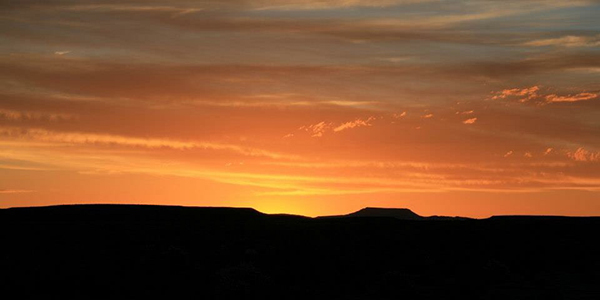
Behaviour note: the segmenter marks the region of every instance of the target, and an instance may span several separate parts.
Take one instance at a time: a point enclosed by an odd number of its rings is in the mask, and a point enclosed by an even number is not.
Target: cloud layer
[[[314,214],[341,213],[369,205],[419,207],[434,214],[444,214],[440,209],[457,208],[456,214],[482,216],[498,212],[484,209],[490,206],[507,213],[537,212],[583,214],[600,213],[600,207],[590,200],[600,196],[600,129],[598,1],[502,1],[362,0],[318,1],[314,0],[206,1],[127,0],[123,1],[28,0],[0,2],[0,203],[2,207],[51,203],[108,202],[251,206],[271,211]],[[505,193],[529,203],[506,202]],[[573,209],[563,199],[576,199],[579,204]]]

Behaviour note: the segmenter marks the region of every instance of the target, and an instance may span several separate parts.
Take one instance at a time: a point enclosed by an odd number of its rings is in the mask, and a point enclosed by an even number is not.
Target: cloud
[[[327,122],[323,121],[316,124],[299,127],[298,130],[303,130],[311,134],[311,137],[322,137],[327,131],[331,130],[334,132],[340,132],[349,129],[361,127],[366,126],[372,126],[371,122],[377,119],[373,116],[366,119],[357,119],[353,121],[345,122],[337,126],[335,126],[333,122]]]
[[[524,43],[525,46],[540,47],[546,46],[567,47],[595,47],[600,46],[600,35],[592,36],[574,36],[570,35],[557,38],[545,39],[536,40]]]
[[[353,121],[344,123],[334,128],[334,132],[339,132],[344,130],[349,129],[366,126],[372,126],[371,122],[376,118],[372,116],[365,120],[357,119]]]
[[[315,102],[315,104],[324,105],[333,105],[345,107],[364,107],[371,106],[375,104],[379,104],[381,102],[375,101],[353,101],[343,100],[345,101],[337,100],[330,100],[328,101],[321,101]]]
[[[491,98],[495,100],[498,99],[504,99],[508,97],[520,97],[519,102],[524,102],[538,97],[538,92],[541,88],[538,86],[533,86],[529,88],[518,89],[520,88],[506,89],[496,93],[497,94]]]
[[[396,71],[387,69],[367,66],[278,65],[200,64],[184,64],[125,63],[106,60],[90,60],[70,59],[58,62],[41,56],[23,55],[21,60],[0,56],[0,78],[7,78],[24,86],[22,90],[29,92],[33,90],[48,90],[57,94],[80,95],[102,99],[101,101],[120,103],[141,100],[145,105],[150,101],[229,107],[306,106],[338,106],[352,108],[371,107],[380,101],[356,99],[346,99],[347,96],[356,98],[355,91],[378,78],[387,78]],[[315,78],[325,75],[332,84],[324,86]],[[275,92],[286,88],[290,91],[282,95]],[[341,90],[337,87],[350,84]]]
[[[188,103],[200,106],[232,107],[256,107],[260,108],[271,107],[292,107],[315,106],[330,106],[353,107],[364,107],[379,103],[372,101],[327,101],[305,100],[300,100],[296,101],[292,100],[285,100],[272,97],[265,101],[256,101],[252,100],[240,101],[219,101],[193,100],[187,101]]]
[[[168,139],[131,137],[118,135],[75,132],[59,132],[42,129],[29,129],[9,127],[0,127],[0,136],[5,136],[10,138],[27,139],[42,142],[87,145],[112,145],[128,147],[141,147],[150,149],[167,148],[178,150],[191,150],[196,149],[230,151],[240,154],[250,156],[254,156],[267,157],[275,159],[295,159],[295,157],[263,150],[235,145],[210,142],[188,141],[181,141]]]
[[[395,124],[396,122],[393,120],[397,120],[403,118],[407,115],[407,112],[405,111],[401,113],[393,113],[392,115],[392,119],[391,124]]]
[[[0,109],[0,117],[5,119],[18,121],[25,120],[36,120],[55,121],[59,121],[70,120],[75,119],[75,116],[69,114],[57,113],[34,112],[32,111],[20,111],[14,110]]]
[[[355,7],[362,7],[385,8],[392,6],[398,6],[416,4],[429,5],[436,5],[440,1],[432,0],[331,0],[327,1],[317,0],[257,0],[253,1],[239,0],[222,1],[216,0],[210,0],[202,1],[200,8],[196,1],[178,0],[162,1],[169,5],[160,5],[161,1],[124,0],[120,1],[101,1],[104,3],[98,5],[98,1],[84,0],[27,0],[25,1],[8,1],[0,2],[0,7],[6,9],[36,9],[69,10],[98,10],[96,9],[135,11],[167,11],[183,9],[198,8],[214,9],[218,8],[234,10],[316,10]],[[580,6],[592,4],[594,0],[561,1],[549,0],[543,1],[516,1],[510,0],[504,1],[500,8],[494,1],[485,0],[470,5],[476,16],[470,17],[477,19],[493,17],[498,13],[488,16],[494,8],[506,14],[501,8],[510,7],[513,14],[519,13],[518,9],[526,12],[547,9],[553,9],[563,7]],[[462,6],[464,1],[457,1],[456,6]],[[537,5],[531,5],[532,2]]]
[[[405,77],[431,83],[441,80],[447,80],[471,83],[474,78],[491,78],[514,77],[583,67],[600,66],[600,56],[590,55],[573,57],[553,56],[549,58],[502,62],[453,65],[449,64],[418,64],[402,67],[394,67],[363,65],[296,65],[201,64],[193,63],[181,64],[138,62],[127,63],[100,59],[69,59],[58,61],[43,56],[23,55],[0,57],[0,76],[23,86],[22,91],[46,90],[62,94],[101,98],[116,103],[139,101],[146,105],[150,102],[186,103],[199,105],[245,107],[259,107],[270,106],[346,105],[360,107],[372,105],[372,92],[368,87],[378,83],[381,87],[378,93],[387,97],[378,99],[382,106],[391,101],[393,92],[403,92],[405,96],[423,95],[422,90],[412,90],[406,86],[391,83]],[[301,95],[296,98],[271,98],[249,99],[248,95],[281,93],[282,89],[289,93]],[[531,88],[504,91],[492,96],[503,98]],[[327,77],[330,84],[324,85],[314,78]],[[331,98],[342,98],[349,100],[332,102]]]
[[[469,115],[474,113],[474,110],[470,110],[468,111],[456,112],[457,116],[458,114],[465,115]]]
[[[72,11],[77,11],[82,12],[86,11],[107,12],[147,12],[151,13],[158,12],[163,12],[172,13],[172,16],[182,15],[202,11],[203,9],[195,7],[187,7],[183,6],[179,7],[173,6],[153,6],[149,5],[121,4],[74,4],[76,5],[65,6],[63,10]]]
[[[102,5],[96,1],[16,1],[4,7],[16,8],[42,19],[39,23],[57,25],[76,24],[82,27],[89,26],[91,33],[98,34],[93,28],[109,25],[114,20],[133,20],[150,28],[157,26],[182,29],[192,32],[224,32],[279,33],[299,35],[318,35],[346,41],[432,41],[471,44],[511,44],[520,43],[522,39],[516,39],[504,34],[490,35],[488,31],[477,30],[475,26],[464,26],[463,24],[473,22],[490,22],[498,18],[569,6],[582,5],[581,1],[535,1],[535,6],[529,1],[504,1],[502,6],[490,1],[457,1],[456,5],[436,5],[440,0],[335,0],[323,1],[319,0],[279,1],[270,0],[254,1],[239,0],[229,1],[207,1],[197,2],[180,0],[168,1],[102,1]],[[347,8],[359,8],[371,7],[376,12],[385,7],[416,4],[421,4],[409,6],[405,13],[398,11],[397,17],[390,17],[388,13],[376,15],[370,12],[363,18],[351,18],[343,11]],[[111,36],[111,40],[121,40],[115,46],[121,47],[126,43],[130,44],[136,38],[128,39],[128,30],[122,30],[122,34]],[[83,39],[74,35],[66,36],[62,34],[52,33],[72,46],[74,40],[89,44],[91,39]],[[297,14],[284,17],[255,12],[259,10],[299,11]],[[339,10],[331,14],[312,16],[302,10],[319,10],[323,9]],[[39,30],[29,30],[24,27],[13,30],[42,38]],[[33,22],[31,17],[20,22]],[[27,38],[20,34],[13,34],[19,38]],[[392,61],[403,56],[391,56]],[[106,35],[97,40],[106,41]],[[128,26],[119,21],[119,26]],[[423,13],[423,9],[431,13]]]
[[[322,121],[322,122],[316,124],[305,126],[300,127],[299,130],[303,130],[310,133],[312,138],[313,137],[322,137],[326,130],[332,128],[333,124]]]
[[[314,0],[301,0],[297,1],[281,0],[264,0],[260,1],[254,1],[253,5],[256,6],[255,9],[262,10],[312,10],[327,9],[351,7],[387,7],[399,5],[403,5],[417,3],[425,3],[434,1],[432,0],[330,0],[326,1]]]
[[[8,151],[0,146],[0,156],[16,159],[22,159],[47,163],[59,169],[75,170],[83,174],[108,174],[130,173],[199,178],[242,186],[261,187],[260,193],[282,193],[291,195],[396,192],[476,191],[521,192],[531,190],[550,190],[559,187],[584,190],[597,188],[599,180],[588,176],[584,173],[577,174],[574,162],[565,161],[549,164],[520,163],[514,160],[509,163],[496,162],[489,160],[482,163],[474,162],[470,158],[462,163],[455,163],[428,161],[407,161],[331,160],[313,159],[294,161],[248,161],[244,165],[232,163],[240,160],[224,160],[208,164],[192,160],[180,160],[163,157],[157,158],[154,153],[115,151],[76,151],[72,146],[70,151],[64,151],[59,148],[33,146],[23,143],[21,147],[14,146]],[[577,166],[585,167],[582,163]]]
[[[506,157],[504,158],[511,156],[513,153],[513,151],[509,151],[502,157]]]
[[[464,124],[474,124],[477,120],[477,118],[469,118],[471,119],[464,120],[463,123]]]
[[[199,2],[180,0],[165,1],[170,5],[153,5],[157,1],[142,1],[130,0],[120,1],[113,3],[109,2],[105,4],[99,4],[93,1],[77,1],[73,0],[53,1],[38,1],[32,0],[20,5],[16,3],[8,6],[14,8],[23,8],[30,4],[33,8],[37,7],[71,11],[128,12],[152,12],[185,13],[200,11],[207,9],[212,10],[219,8],[233,10],[316,10],[355,7],[385,7],[418,3],[423,3],[432,2],[435,0],[330,0],[326,1],[316,0],[257,0],[253,1],[237,0],[226,1],[210,0]]]
[[[411,60],[415,58],[411,56],[403,56],[401,57],[391,57],[381,58],[377,58],[378,61],[382,61],[394,63],[406,62]]]
[[[572,159],[576,161],[585,162],[596,162],[600,161],[600,152],[595,152],[589,151],[581,147],[576,150],[577,151],[571,152],[567,152],[567,156]]]
[[[550,154],[553,150],[553,148],[548,148],[544,151],[543,155],[545,156]]]
[[[550,103],[565,102],[571,102],[584,101],[594,99],[598,97],[598,95],[599,94],[583,92],[585,93],[581,93],[573,95],[562,96],[558,96],[554,94],[548,95],[545,98],[546,102]]]
[[[358,191],[381,191],[380,181],[391,182],[386,190],[495,189],[521,189],[590,186],[598,174],[591,164],[576,163],[575,157],[593,159],[594,152],[579,153],[573,148],[572,158],[557,150],[545,158],[541,155],[548,146],[583,145],[597,151],[599,130],[593,110],[563,110],[556,104],[540,109],[510,106],[504,101],[480,101],[490,90],[499,91],[489,97],[537,103],[581,101],[593,92],[595,74],[580,71],[600,69],[600,55],[589,47],[591,42],[572,38],[563,49],[522,47],[524,42],[539,41],[526,47],[560,46],[546,38],[585,34],[585,28],[557,25],[537,9],[570,5],[574,1],[442,1],[382,10],[386,5],[405,4],[399,1],[336,0],[262,1],[153,1],[27,0],[1,2],[0,16],[8,26],[0,35],[10,45],[0,57],[1,123],[13,126],[45,126],[45,130],[21,128],[1,131],[0,157],[38,155],[38,160],[87,172],[101,170],[195,176],[245,185],[256,185],[289,194],[328,194]],[[292,166],[252,165],[258,161],[327,163],[331,160],[382,159],[380,168],[342,163],[326,170],[306,167],[304,171]],[[76,122],[26,122],[30,120],[59,120],[42,111],[70,113],[78,117]],[[426,163],[419,171],[384,161],[400,157]],[[244,160],[246,164],[228,168],[264,176],[203,171]],[[522,160],[531,163],[544,161],[567,165],[562,167],[523,165]],[[551,17],[564,20],[575,12],[554,10]],[[490,170],[474,169],[480,162],[497,162]],[[471,166],[442,167],[440,162],[462,162]],[[5,11],[9,3],[30,11]],[[593,24],[586,12],[578,23]],[[336,137],[330,141],[313,139],[309,137]],[[526,149],[537,159],[524,159]],[[386,58],[395,64],[383,63],[376,58]],[[290,11],[331,8],[327,11]],[[349,136],[349,130],[366,134]],[[339,186],[338,181],[355,185]],[[352,6],[370,9],[345,9]]]
[[[506,89],[496,93],[491,99],[495,100],[498,99],[514,98],[521,102],[526,102],[531,101],[536,102],[539,104],[553,103],[566,102],[573,102],[589,100],[597,98],[598,94],[594,93],[584,92],[572,95],[560,96],[553,94],[543,95],[540,90],[540,86],[533,86],[529,88],[519,89],[520,88],[511,89]]]
[[[544,53],[544,55],[532,56],[521,58],[515,58],[507,60],[474,62],[453,67],[455,74],[465,76],[467,76],[462,78],[481,79],[481,77],[491,79],[513,79],[518,76],[522,76],[540,74],[550,75],[559,72],[565,72],[585,68],[585,69],[596,68],[600,66],[600,55],[593,52],[585,53],[571,52],[564,52]],[[515,89],[515,91],[521,91],[524,89]],[[451,69],[446,72],[451,72]]]
[[[26,190],[18,190],[4,189],[0,189],[0,194],[13,194],[26,193],[30,193],[34,191]]]
[[[434,114],[430,114],[432,113],[424,115],[423,114],[422,118],[431,118],[435,115]]]
[[[401,113],[395,113],[391,116],[395,119],[397,119],[405,117],[407,114],[407,112],[405,111]]]

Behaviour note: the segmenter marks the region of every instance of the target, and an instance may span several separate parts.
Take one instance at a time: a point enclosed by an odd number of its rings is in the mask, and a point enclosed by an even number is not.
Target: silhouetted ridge
[[[56,221],[63,222],[83,221],[90,222],[98,221],[105,222],[148,222],[189,221],[197,219],[219,219],[223,218],[232,221],[258,218],[265,215],[252,208],[212,207],[194,207],[151,205],[96,204],[85,204],[83,205],[63,205],[40,207],[23,207],[11,208],[0,210],[0,216],[7,218],[15,217],[22,218],[29,220],[52,222]]]
[[[55,298],[60,299],[183,299],[195,294],[202,299],[316,299],[347,299],[364,300],[413,299],[426,300],[453,299],[600,299],[600,244],[595,237],[600,229],[600,218],[510,216],[466,220],[450,217],[422,217],[407,209],[366,208],[349,215],[316,219],[296,216],[263,214],[253,209],[235,208],[129,205],[70,205],[62,206],[0,209],[0,271],[0,281],[5,295],[17,294],[19,299]]]
[[[424,218],[413,212],[409,209],[403,208],[378,208],[368,207],[362,209],[358,211],[347,215],[349,217],[391,217],[404,220],[419,220]]]
[[[366,217],[373,218],[393,218],[399,220],[425,220],[438,221],[461,220],[471,220],[473,219],[462,217],[438,216],[429,216],[427,217],[421,216],[406,208],[383,208],[367,207],[353,213],[345,215],[323,216],[318,217],[319,219],[342,218],[355,218],[359,217],[362,218]]]

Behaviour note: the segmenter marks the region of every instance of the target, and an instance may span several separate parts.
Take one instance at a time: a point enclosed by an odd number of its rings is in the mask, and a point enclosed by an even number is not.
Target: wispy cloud
[[[303,130],[311,134],[311,137],[322,137],[325,132],[329,129],[333,127],[333,124],[330,122],[328,122],[323,121],[316,124],[305,126],[300,127],[299,130]]]
[[[474,124],[477,120],[477,118],[469,118],[471,119],[464,120],[463,123],[464,124]]]
[[[431,0],[332,0],[328,1],[310,0],[291,1],[281,0],[269,0],[265,1],[255,1],[254,5],[256,10],[315,10],[354,7],[385,7],[416,3],[425,3],[433,1]]]
[[[470,110],[466,111],[462,111],[462,112],[457,111],[456,114],[469,115],[474,113],[474,110]]]
[[[56,121],[71,120],[77,118],[71,114],[57,113],[38,112],[32,111],[24,111],[1,109],[0,107],[0,118],[4,118],[4,119],[21,121],[22,120],[37,120]]]
[[[376,118],[372,116],[364,120],[360,119],[356,119],[356,120],[344,123],[334,128],[334,132],[338,132],[349,129],[366,126],[372,126],[371,122]]]
[[[557,37],[559,38],[541,39],[532,41],[524,43],[525,46],[541,47],[544,46],[569,47],[595,47],[600,46],[600,35],[592,36],[578,36],[568,35],[570,36]]]
[[[83,11],[102,12],[145,12],[152,13],[161,12],[170,13],[174,17],[201,11],[204,9],[197,7],[175,6],[159,5],[155,6],[147,5],[123,4],[75,4],[77,5],[64,6],[63,10],[85,12]]]
[[[14,194],[27,193],[34,192],[29,190],[24,190],[8,189],[0,189],[0,194]]]
[[[235,145],[210,142],[188,141],[183,141],[168,139],[149,138],[131,137],[118,135],[74,132],[59,132],[42,129],[30,129],[10,127],[0,127],[0,135],[13,138],[23,138],[37,141],[69,144],[92,145],[112,145],[130,147],[140,147],[152,149],[164,148],[168,148],[176,150],[191,150],[196,149],[229,151],[248,156],[258,156],[267,157],[275,159],[293,159],[296,157],[264,150]]]
[[[299,127],[298,130],[303,130],[309,133],[313,137],[322,137],[327,131],[331,131],[335,133],[350,129],[361,127],[368,127],[372,126],[372,121],[376,120],[376,117],[372,116],[366,119],[357,119],[353,121],[345,122],[337,126],[335,126],[333,122],[327,122],[323,121],[315,124]]]
[[[504,99],[508,97],[518,97],[520,102],[524,102],[538,97],[538,92],[541,88],[538,86],[533,86],[529,88],[518,89],[520,88],[506,89],[496,93],[497,94],[491,98],[493,99]]]
[[[583,93],[576,94],[572,95],[560,96],[554,94],[548,95],[545,98],[547,103],[567,102],[571,102],[584,101],[594,99],[598,97],[598,94],[585,92]]]
[[[391,116],[395,119],[397,119],[405,117],[407,114],[407,112],[405,111],[401,113],[395,113]]]
[[[562,96],[554,94],[546,94],[542,93],[539,86],[531,86],[533,87],[520,89],[519,88],[511,89],[506,89],[496,93],[491,99],[501,99],[512,98],[516,99],[520,102],[526,102],[531,101],[540,104],[544,104],[564,102],[573,102],[589,100],[597,98],[598,94],[595,93],[583,92],[575,94]]]

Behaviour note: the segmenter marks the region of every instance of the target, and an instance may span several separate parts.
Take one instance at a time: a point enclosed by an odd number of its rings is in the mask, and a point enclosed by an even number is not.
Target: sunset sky
[[[87,203],[128,203],[252,207],[262,212],[319,215],[347,213],[367,206],[406,207],[422,215],[456,215],[480,217],[502,214],[600,215],[600,1],[485,0],[459,1],[427,0],[222,0],[193,1],[185,0],[36,0],[0,1],[0,207]]]

